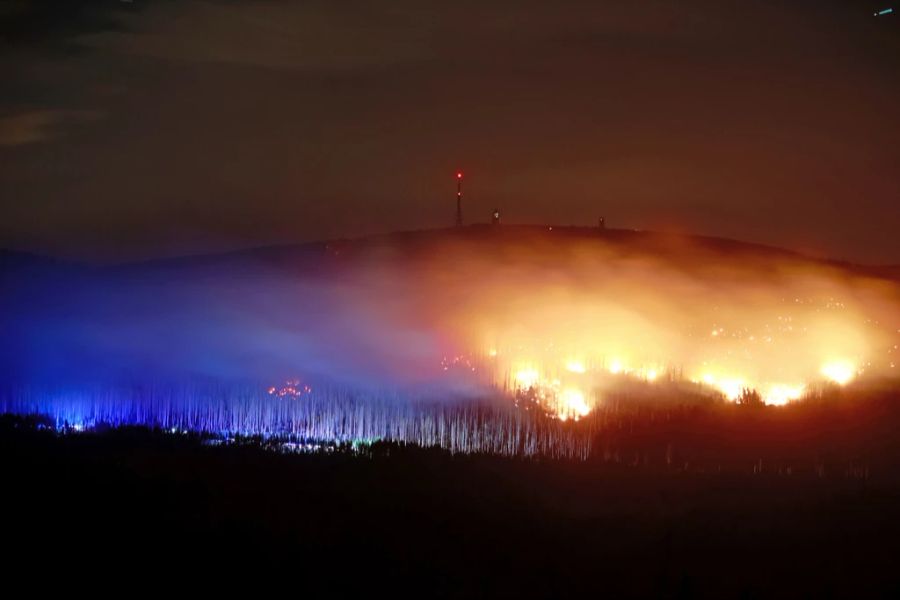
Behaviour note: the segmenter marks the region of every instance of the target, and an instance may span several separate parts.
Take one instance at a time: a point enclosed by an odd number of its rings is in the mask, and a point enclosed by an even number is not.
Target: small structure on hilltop
[[[605,221],[605,217],[601,216],[598,221],[598,228],[600,231],[604,231],[606,227]]]
[[[496,208],[495,208],[492,213],[491,222],[492,225],[500,225],[501,221],[501,217],[500,210]]]

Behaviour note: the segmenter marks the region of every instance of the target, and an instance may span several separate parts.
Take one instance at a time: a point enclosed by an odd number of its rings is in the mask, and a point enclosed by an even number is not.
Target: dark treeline
[[[0,457],[5,493],[5,544],[16,551],[5,562],[11,573],[27,568],[54,574],[52,582],[80,581],[100,573],[105,584],[172,586],[186,578],[205,590],[242,583],[258,594],[278,582],[305,594],[345,596],[350,593],[429,596],[608,597],[884,597],[900,591],[900,494],[897,445],[892,434],[900,423],[900,410],[888,395],[838,404],[827,402],[792,411],[752,407],[695,406],[647,418],[623,409],[606,430],[606,449],[585,461],[460,454],[397,443],[376,443],[361,450],[347,447],[311,454],[281,454],[250,442],[211,446],[204,437],[128,427],[75,435],[57,432],[35,420],[7,416],[0,419]],[[810,449],[794,459],[807,467],[789,470],[787,456],[801,448]]]

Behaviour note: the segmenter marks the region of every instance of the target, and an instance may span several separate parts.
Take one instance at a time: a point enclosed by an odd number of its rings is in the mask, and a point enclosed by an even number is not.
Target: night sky
[[[604,214],[610,227],[662,229],[731,237],[864,262],[900,264],[900,14],[874,18],[873,12],[892,3],[844,1],[628,0],[569,2],[521,1],[167,1],[3,2],[0,19],[0,246],[102,263],[125,260],[453,225],[456,169],[466,172],[466,220],[487,222],[491,208],[501,207],[506,222],[592,225]]]

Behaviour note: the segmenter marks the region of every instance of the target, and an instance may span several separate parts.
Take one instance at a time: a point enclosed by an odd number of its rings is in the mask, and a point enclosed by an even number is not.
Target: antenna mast
[[[456,226],[460,228],[463,224],[462,209],[461,202],[462,198],[461,185],[463,175],[461,171],[457,171],[456,176],[457,181],[456,212]]]

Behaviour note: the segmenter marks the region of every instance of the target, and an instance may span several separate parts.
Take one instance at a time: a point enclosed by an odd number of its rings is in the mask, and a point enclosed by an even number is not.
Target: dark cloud
[[[896,111],[900,50],[895,22],[873,20],[865,2],[791,3],[732,1],[423,3],[405,2],[163,2],[120,8],[114,3],[84,3],[71,21],[42,8],[16,28],[32,42],[12,45],[0,62],[6,73],[0,123],[19,126],[32,115],[30,133],[42,143],[0,145],[0,193],[8,200],[0,210],[0,245],[104,260],[437,226],[453,222],[452,171],[466,169],[466,217],[483,220],[494,205],[502,208],[508,221],[592,224],[601,213],[615,226],[679,229],[767,242],[847,258],[883,262],[900,261],[896,201],[900,194],[900,118]],[[86,123],[33,117],[90,113],[100,117]],[[45,53],[62,36],[80,52]]]
[[[0,119],[0,146],[16,146],[44,142],[48,141],[61,134],[64,127],[95,120],[99,116],[88,111],[42,110],[36,110],[17,114]]]
[[[79,36],[88,33],[124,29],[123,17],[145,6],[145,2],[114,0],[7,0],[0,9],[0,42],[8,44],[41,44],[46,48],[53,43],[63,47]],[[66,48],[71,51],[72,46]]]

